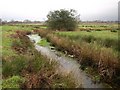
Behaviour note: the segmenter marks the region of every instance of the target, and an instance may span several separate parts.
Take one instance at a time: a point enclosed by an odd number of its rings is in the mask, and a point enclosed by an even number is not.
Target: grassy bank
[[[40,31],[35,31],[40,34],[40,36],[48,38],[46,39],[51,42],[57,49],[72,55],[74,55],[75,59],[76,57],[78,61],[81,65],[81,68],[84,69],[85,69],[85,68],[90,66],[91,67],[95,69],[93,70],[96,70],[100,77],[100,81],[101,80],[110,84],[115,84],[113,85],[119,86],[120,68],[120,62],[118,56],[119,55],[110,48],[102,47],[95,43],[88,43],[83,41],[81,42],[75,41],[77,40],[72,40],[69,38],[63,37],[59,35],[56,35],[54,32],[50,33],[50,32],[46,30],[47,31],[43,30],[38,30]]]
[[[89,32],[83,31],[78,31],[74,32],[61,32],[57,33],[58,35],[69,38],[70,39],[74,40],[78,42],[84,42],[82,41],[89,43],[97,43],[97,44],[107,48],[112,48],[113,50],[120,51],[119,47],[118,43],[119,45],[118,40],[118,32],[104,31],[93,31]]]
[[[8,26],[8,25],[2,27],[2,42],[3,42],[1,46],[3,50],[2,53],[2,68],[3,80],[2,87],[5,88],[43,88],[70,88],[75,87],[74,81],[68,76],[62,76],[55,72],[57,67],[57,63],[55,62],[49,62],[49,59],[48,61],[47,57],[42,56],[40,53],[35,50],[33,43],[31,43],[29,39],[26,35],[27,33],[28,35],[33,28],[34,27]]]

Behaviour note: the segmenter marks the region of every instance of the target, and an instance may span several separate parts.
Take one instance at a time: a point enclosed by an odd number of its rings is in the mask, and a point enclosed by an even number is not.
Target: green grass
[[[0,39],[2,36],[2,45],[0,47],[4,48],[2,52],[3,56],[5,55],[6,56],[12,56],[16,54],[14,52],[11,48],[11,47],[13,39],[11,36],[11,34],[14,34],[16,30],[22,30],[31,31],[32,29],[32,27],[22,27],[21,25],[17,26],[13,26],[5,25],[4,26],[0,26],[2,29],[2,35],[0,35]]]
[[[15,34],[17,34],[14,32],[18,30],[21,31],[31,31],[34,27],[32,24],[31,26],[25,25],[17,25],[13,26],[3,25],[5,26],[0,26],[0,28],[2,28],[2,30],[0,30],[1,33],[2,31],[2,34],[0,34],[0,38],[2,38],[2,45],[0,45],[0,48],[2,48],[2,53],[3,71],[2,69],[3,76],[3,80],[2,87],[5,88],[20,88],[20,85],[18,84],[23,84],[23,82],[21,82],[21,78],[23,78],[24,77],[26,82],[29,83],[33,82],[31,83],[35,85],[39,84],[33,81],[35,80],[36,81],[40,78],[38,77],[45,79],[45,81],[42,81],[42,79],[41,80],[42,84],[47,84],[45,83],[46,82],[53,81],[50,83],[51,87],[58,87],[60,86],[55,86],[55,84],[59,84],[63,87],[75,87],[74,82],[73,82],[66,77],[63,82],[62,78],[65,78],[64,77],[64,76],[62,77],[58,75],[57,77],[55,75],[54,78],[49,79],[50,75],[54,75],[56,66],[57,64],[54,62],[49,63],[49,60],[45,57],[43,56],[35,50],[35,48],[30,45],[32,45],[28,39],[24,36],[22,36],[18,38],[14,38],[10,35]],[[50,44],[44,39],[40,42],[42,44],[40,45],[46,46]],[[35,77],[36,75],[38,79],[37,79],[30,74],[34,73]],[[32,81],[28,81],[32,78],[34,78],[35,79]],[[22,52],[24,51],[24,53],[22,53],[18,52],[20,51],[23,50]],[[29,74],[29,76],[31,77],[27,78]],[[61,78],[62,79],[56,79],[59,78]],[[44,87],[45,86],[41,87],[44,88]],[[15,49],[16,48],[18,49]]]
[[[104,47],[111,48],[114,50],[119,51],[120,51],[119,47],[118,46],[118,32],[104,31],[93,31],[89,32],[83,31],[76,31],[72,32],[59,32],[57,33],[58,35],[66,37],[81,43],[82,42],[84,41],[88,43],[95,43]]]
[[[61,35],[74,36],[72,37],[77,36],[83,37],[86,36],[94,36],[96,38],[106,39],[107,38],[112,39],[116,40],[114,39],[118,40],[118,33],[116,33],[108,31],[99,31],[101,32],[97,31],[88,32],[84,31],[77,31],[75,32],[59,32],[60,36]]]
[[[49,46],[50,44],[45,38],[41,40],[38,44],[42,46]]]
[[[47,26],[41,26],[42,29],[47,29]]]
[[[55,80],[52,87],[55,88],[67,88],[65,87],[69,88],[76,88],[74,86],[76,85],[72,83],[74,82],[73,80],[71,84],[71,77],[67,76],[66,77],[62,77],[59,75],[58,75]],[[70,84],[70,87],[69,86]]]
[[[11,48],[12,42],[12,38],[10,38],[10,33],[8,32],[3,32],[2,36],[3,34],[2,39],[2,48],[5,48],[3,49],[2,50],[2,54],[4,55],[8,55],[9,56],[15,54]],[[12,34],[12,33],[11,32],[11,34]]]
[[[87,22],[89,23],[82,23],[84,22],[80,23],[78,27],[79,27],[78,30],[80,29],[81,31],[83,29],[84,30],[88,29],[91,30],[89,29],[94,30],[108,30],[117,29],[118,28],[118,24],[116,23],[97,23],[93,22],[95,23],[91,23]]]
[[[24,82],[25,81],[22,77],[18,76],[13,76],[9,78],[8,78],[5,80],[3,80],[2,87],[3,88],[16,88],[18,90],[20,90],[18,88],[20,88],[20,84]]]
[[[31,26],[23,25],[16,25],[12,26],[8,25],[3,25],[2,27],[2,31],[10,31],[23,30],[28,31],[26,30],[31,31],[33,28],[32,24]]]

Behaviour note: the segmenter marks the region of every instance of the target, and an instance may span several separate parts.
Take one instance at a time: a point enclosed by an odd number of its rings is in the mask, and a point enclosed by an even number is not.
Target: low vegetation
[[[4,37],[5,40],[3,40],[3,46],[2,66],[3,81],[2,86],[3,89],[8,88],[25,88],[23,89],[32,88],[68,88],[75,87],[74,81],[73,81],[69,79],[69,75],[64,77],[65,76],[62,76],[57,73],[56,74],[57,63],[55,62],[49,62],[49,60],[45,57],[43,56],[35,49],[33,44],[26,35],[32,32],[31,31],[24,28],[24,30],[21,28],[21,30],[17,30],[15,29],[20,27],[22,26],[3,26],[3,29],[2,29]],[[64,78],[64,81],[61,79]],[[30,28],[32,28],[31,26]]]
[[[118,29],[118,25],[115,23],[109,22],[105,23],[107,22],[99,22],[101,23],[97,22],[81,22],[79,26],[78,31],[85,31],[89,30],[102,31],[107,30],[108,31],[112,30],[110,31],[117,31]]]
[[[47,41],[44,37],[38,44],[42,46],[49,46],[51,44],[48,42]]]
[[[109,25],[108,23],[106,24],[99,24],[97,23],[93,25],[93,22],[92,24],[88,23],[88,25],[85,23],[81,23],[76,31],[62,31],[65,29],[61,29],[61,31],[48,30],[46,29],[50,28],[45,25],[13,25],[3,25],[2,28],[2,34],[0,37],[2,37],[2,44],[0,48],[2,48],[2,68],[3,80],[2,87],[5,88],[59,88],[70,88],[75,87],[74,80],[73,82],[69,76],[62,76],[55,72],[57,67],[57,63],[55,62],[50,63],[47,57],[43,56],[37,51],[35,49],[33,44],[26,35],[28,34],[35,33],[39,34],[43,39],[38,44],[45,47],[51,45],[55,46],[58,50],[62,51],[66,54],[72,55],[81,65],[80,69],[82,69],[87,73],[91,73],[91,75],[95,77],[92,79],[98,82],[106,82],[114,87],[119,87],[120,85],[120,59],[119,54],[120,52],[118,34],[118,30],[117,25],[113,23]]]
[[[19,76],[13,76],[3,81],[2,87],[5,88],[19,88],[22,83],[24,83],[24,79]]]
[[[81,65],[81,68],[84,69],[89,66],[95,69],[100,76],[100,80],[101,80],[110,84],[115,84],[119,86],[120,68],[120,62],[119,58],[118,53],[114,52],[111,48],[102,47],[102,46],[96,43],[90,43],[84,42],[84,40],[81,42],[75,41],[77,40],[72,40],[69,38],[58,35],[55,34],[57,33],[52,32],[51,34],[50,32],[46,30],[47,31],[43,30],[38,30],[40,31],[35,31],[40,34],[40,36],[48,38],[46,39],[51,42],[57,49],[62,51],[65,52],[67,51],[68,54],[74,55],[75,59],[76,57],[78,61]],[[74,31],[72,35],[71,33],[71,38],[73,34],[74,37]],[[65,32],[60,32],[63,33]]]
[[[115,32],[107,31],[99,31],[101,32],[97,31],[90,31],[92,32],[80,31],[79,32],[78,31],[74,32],[58,32],[57,34],[61,36],[66,37],[70,39],[74,40],[78,42],[80,42],[84,41],[88,43],[98,43],[96,44],[100,45],[104,47],[111,48],[117,51],[120,51],[120,47],[119,49],[118,45],[119,47],[118,43],[119,45],[118,40],[118,31],[114,33]]]

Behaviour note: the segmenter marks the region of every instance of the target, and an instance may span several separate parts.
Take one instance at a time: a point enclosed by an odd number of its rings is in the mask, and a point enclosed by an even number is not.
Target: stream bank
[[[37,51],[39,51],[42,55],[47,56],[47,58],[51,59],[49,60],[54,60],[58,62],[59,64],[57,70],[60,74],[66,75],[70,74],[73,78],[75,81],[77,86],[75,87],[79,87],[82,86],[84,88],[103,88],[107,87],[105,86],[101,83],[94,83],[90,77],[78,67],[80,67],[80,64],[76,63],[78,62],[72,58],[68,57],[64,55],[59,55],[59,52],[55,50],[51,50],[51,49],[52,48],[48,47],[41,46],[37,44],[41,39],[41,37],[36,34],[37,35],[28,35],[28,36],[32,42],[36,42],[34,44]]]

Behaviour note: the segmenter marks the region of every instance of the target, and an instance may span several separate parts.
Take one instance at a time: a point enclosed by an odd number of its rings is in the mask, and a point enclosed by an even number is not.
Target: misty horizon
[[[73,0],[69,1],[69,0],[64,1],[64,0],[59,1],[53,0],[50,1],[46,0],[42,1],[38,0],[19,0],[9,0],[11,1],[3,0],[0,6],[1,18],[4,22],[4,20],[10,21],[12,20],[19,21],[23,21],[27,19],[31,21],[43,21],[47,20],[47,17],[46,17],[50,10],[51,11],[62,9],[73,9],[77,11],[80,16],[80,20],[83,21],[97,21],[95,20],[102,21],[118,21],[118,4],[119,0],[83,0]]]

